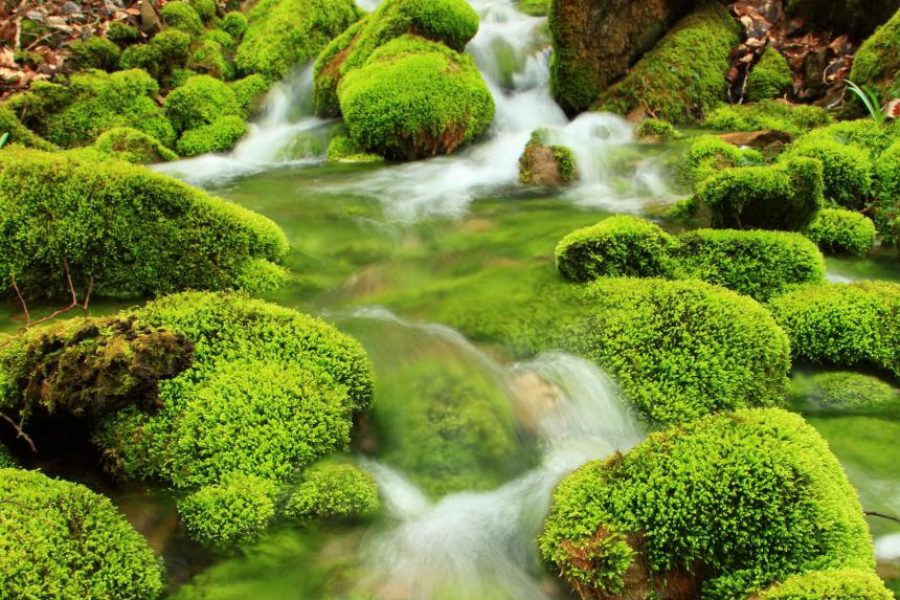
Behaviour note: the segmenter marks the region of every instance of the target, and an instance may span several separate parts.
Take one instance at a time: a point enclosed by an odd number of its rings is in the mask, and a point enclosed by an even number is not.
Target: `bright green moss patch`
[[[551,0],[518,0],[518,9],[524,13],[533,16],[547,16],[550,11]]]
[[[850,79],[860,85],[866,84],[875,88],[880,94],[883,100],[891,99],[890,91],[895,84],[897,74],[900,70],[900,10],[889,21],[866,40],[856,54],[850,75]]]
[[[793,74],[786,58],[775,48],[767,47],[757,64],[751,69],[746,82],[746,99],[751,102],[757,102],[782,96],[791,90],[793,82]]]
[[[715,136],[702,136],[690,141],[684,154],[679,160],[677,166],[677,178],[682,185],[692,189],[705,180],[727,168],[762,165],[764,161],[763,157],[758,151],[751,149],[741,149]]]
[[[107,38],[120,46],[124,46],[138,41],[141,37],[141,33],[139,29],[127,23],[119,21],[113,21],[108,24]]]
[[[792,351],[795,358],[815,364],[824,364],[847,368],[860,367],[879,368],[900,378],[900,284],[880,282],[848,284],[824,284],[801,287],[770,302],[771,313],[791,338]]]
[[[23,146],[36,148],[42,150],[51,151],[57,149],[54,145],[48,142],[27,128],[18,118],[12,109],[4,105],[0,105],[0,132],[8,134],[7,144],[18,144]]]
[[[347,133],[339,133],[332,138],[329,143],[327,148],[326,157],[329,162],[348,163],[379,163],[385,160],[379,155],[367,152],[357,144],[353,140]]]
[[[204,27],[200,16],[190,2],[178,0],[164,4],[160,12],[162,17],[168,27],[181,30],[189,34],[194,37],[198,37],[202,34]]]
[[[810,105],[798,105],[772,100],[766,100],[759,103],[722,106],[711,111],[706,117],[703,124],[711,129],[723,131],[747,131],[770,130],[781,131],[794,135],[801,135],[813,129],[829,125],[833,122],[830,114],[823,108]]]
[[[377,50],[364,67],[350,72],[342,80],[338,93],[342,112],[352,139],[366,150],[389,158],[412,159],[449,153],[462,144],[471,141],[486,131],[494,116],[494,103],[490,91],[471,58],[440,44],[412,36],[404,36],[388,43]]]
[[[759,596],[762,600],[894,600],[894,595],[886,589],[885,585],[873,571],[858,569],[835,569],[831,570],[813,571],[791,576],[784,581],[762,592]]]
[[[829,372],[810,375],[796,375],[792,382],[793,406],[805,414],[822,415],[841,415],[852,414],[873,415],[896,414],[900,411],[900,390],[874,376],[850,372]]]
[[[541,554],[573,588],[593,597],[636,595],[677,580],[680,589],[693,589],[692,597],[740,598],[794,573],[831,568],[871,569],[874,564],[873,548],[857,495],[825,441],[800,416],[769,408],[712,416],[676,429],[653,435],[627,454],[602,462],[589,463],[562,481],[556,492],[540,543]]]
[[[329,42],[359,18],[359,11],[353,0],[262,0],[248,12],[249,23],[235,57],[236,64],[245,73],[261,73],[273,81],[285,76],[292,67],[299,66],[315,57]]]
[[[233,115],[220,118],[212,123],[195,128],[185,132],[178,141],[177,148],[181,156],[190,157],[212,152],[225,152],[233,148],[240,139],[247,133],[248,127],[242,117]]]
[[[284,513],[286,517],[301,520],[313,518],[330,519],[349,519],[370,516],[376,512],[380,506],[376,481],[370,474],[349,462],[331,459],[317,464],[305,470],[302,480],[292,492],[285,506]]]
[[[651,118],[642,120],[635,132],[638,138],[642,140],[654,142],[666,142],[681,139],[683,136],[672,124],[667,121]]]
[[[261,103],[265,95],[269,88],[269,84],[265,77],[259,74],[253,74],[230,83],[230,86],[235,95],[243,116],[247,118],[251,117]]]
[[[97,150],[118,159],[134,164],[148,164],[167,161],[177,160],[179,156],[164,146],[155,138],[135,129],[128,127],[112,128],[99,136],[94,146]]]
[[[234,68],[224,52],[222,43],[211,39],[207,39],[194,51],[188,64],[188,67],[198,73],[204,73],[221,80],[229,80],[234,78]]]
[[[52,479],[36,471],[0,469],[0,578],[4,598],[72,598],[99,600],[113,597],[151,600],[159,597],[164,589],[162,567],[145,541],[131,526],[109,500],[80,485]]]
[[[248,25],[248,19],[241,11],[231,11],[226,13],[220,22],[219,27],[230,35],[234,40],[241,40],[246,32]]]
[[[118,67],[121,50],[114,42],[106,38],[98,37],[92,37],[87,40],[74,42],[69,45],[70,57],[68,61],[74,67],[80,70],[99,69],[106,71],[113,71]]]
[[[858,210],[864,208],[871,193],[873,168],[871,153],[865,148],[854,145],[846,145],[829,139],[819,139],[814,137],[802,139],[791,146],[782,156],[785,161],[797,157],[818,159],[823,164],[824,191],[825,197],[843,207]]]
[[[875,245],[877,234],[875,224],[866,216],[857,212],[841,209],[822,209],[808,228],[807,236],[824,250],[834,254],[840,254],[844,253],[865,256]]]
[[[6,147],[0,154],[0,276],[7,291],[13,274],[21,290],[29,297],[67,294],[63,264],[66,260],[77,287],[83,292],[91,279],[95,294],[119,297],[139,297],[188,289],[232,289],[250,261],[258,259],[278,262],[288,247],[283,232],[268,219],[163,175],[119,161],[103,162]]]
[[[653,50],[643,57],[623,79],[601,94],[593,108],[625,115],[639,109],[676,124],[688,123],[700,118],[724,99],[726,86],[725,77],[729,68],[729,56],[738,43],[738,27],[726,8],[717,2],[706,2],[691,15],[682,20],[657,45]]]
[[[186,32],[176,29],[167,29],[154,36],[147,44],[135,44],[125,49],[120,58],[120,67],[124,69],[142,69],[169,88],[173,85],[171,81],[175,73],[186,65],[190,54],[191,36]]]
[[[165,99],[165,113],[179,134],[189,130],[211,124],[223,117],[242,115],[241,108],[234,91],[223,82],[207,75],[198,75],[192,77],[183,85],[172,91]]]

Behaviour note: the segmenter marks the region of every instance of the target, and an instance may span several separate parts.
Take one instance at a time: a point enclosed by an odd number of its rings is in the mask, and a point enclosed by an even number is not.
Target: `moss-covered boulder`
[[[107,498],[98,495],[81,485],[52,479],[36,471],[0,468],[0,593],[7,598],[76,598],[88,600],[115,598],[150,600],[158,598],[163,591],[163,574],[161,565],[143,538],[135,531]]]
[[[551,63],[551,86],[556,99],[567,113],[572,114],[587,110],[605,90],[619,78],[663,36],[671,25],[687,13],[693,3],[688,0],[652,0],[648,2],[635,2],[627,0],[616,0],[599,3],[591,0],[552,0],[549,23],[553,46],[553,55]]]
[[[900,413],[900,390],[874,376],[851,372],[827,372],[810,375],[799,374],[792,379],[792,406],[805,414],[843,415],[848,414],[881,415]]]
[[[757,102],[782,96],[791,90],[793,79],[793,73],[785,57],[775,48],[770,47],[765,49],[761,58],[748,74],[746,82],[746,99],[751,102]]]
[[[734,132],[741,131],[749,132],[764,130],[780,131],[796,136],[806,133],[813,129],[830,125],[833,119],[827,110],[813,105],[798,105],[772,100],[765,100],[754,104],[725,105],[715,109],[706,116],[703,125],[713,130]]]
[[[519,182],[525,185],[562,186],[573,182],[578,179],[577,163],[574,154],[570,148],[552,143],[550,131],[542,130],[536,130],[532,135],[519,160]]]
[[[165,4],[160,11],[161,16],[168,27],[181,30],[195,37],[199,37],[203,33],[204,26],[200,16],[190,1],[176,0]]]
[[[802,16],[818,27],[852,34],[856,38],[861,39],[872,34],[877,27],[887,22],[896,11],[900,9],[900,0],[885,0],[875,3],[867,2],[863,0],[845,0],[838,2],[827,0],[785,0],[785,10],[789,16]]]
[[[873,163],[871,153],[865,148],[852,144],[844,144],[828,139],[823,139],[815,136],[801,138],[782,155],[781,160],[789,160],[796,157],[814,158],[823,164],[823,192],[826,198],[841,206],[856,210],[864,208],[872,192],[873,178]]]
[[[0,105],[0,131],[8,135],[6,143],[36,148],[41,150],[52,151],[56,149],[54,145],[48,142],[26,127],[18,118],[13,110],[8,105]]]
[[[338,92],[341,109],[351,137],[360,147],[391,159],[414,159],[453,152],[459,145],[472,141],[486,131],[493,119],[495,107],[491,93],[471,58],[444,45],[414,36],[403,36],[387,43],[374,52],[364,67],[351,71],[343,77]]]
[[[148,73],[167,88],[175,87],[176,73],[185,67],[189,58],[192,39],[191,35],[187,32],[172,28],[163,31],[155,35],[148,43],[131,45],[122,52],[119,64],[122,69],[141,69]]]
[[[226,152],[234,147],[240,139],[248,133],[248,126],[241,116],[232,115],[220,118],[211,123],[194,128],[184,132],[177,142],[177,149],[182,156],[189,157],[215,152]]]
[[[765,590],[755,597],[761,600],[893,600],[895,596],[886,588],[884,583],[872,570],[854,569],[830,569],[832,570],[811,571],[791,576],[784,581]]]
[[[326,152],[326,158],[328,162],[339,163],[364,164],[379,163],[384,162],[384,158],[379,155],[367,151],[359,146],[345,131],[341,131],[334,136],[329,142]]]
[[[753,592],[796,573],[831,568],[873,569],[873,548],[857,495],[824,439],[799,416],[779,410],[767,409],[712,416],[666,432],[654,434],[626,455],[585,465],[563,481],[558,488],[540,542],[541,555],[573,589],[586,598],[646,597],[652,590],[662,598],[744,598]]]
[[[343,520],[361,518],[373,515],[380,507],[377,484],[373,476],[346,460],[330,459],[313,466],[306,470],[301,481],[292,491],[285,505],[284,513],[286,517],[302,521],[314,518]]]
[[[249,22],[235,56],[235,61],[240,70],[246,73],[261,73],[271,80],[283,78],[291,68],[299,66],[317,56],[333,38],[359,19],[361,13],[353,0],[262,0],[247,13]]]
[[[685,137],[682,133],[677,130],[674,125],[664,120],[652,118],[642,120],[635,131],[636,138],[651,143],[661,143],[675,141]]]
[[[677,124],[688,123],[697,120],[725,99],[726,75],[730,67],[730,54],[739,42],[739,28],[726,7],[717,2],[709,1],[702,4],[694,13],[683,19],[619,81],[602,93],[592,108],[629,116],[637,112],[644,116],[650,114]]]
[[[821,210],[814,220],[809,226],[806,233],[808,237],[826,251],[833,254],[851,254],[864,257],[875,246],[877,235],[876,227],[872,220],[858,212],[841,209],[833,209],[827,208]]]
[[[705,180],[725,169],[736,167],[757,166],[764,164],[764,157],[756,150],[739,148],[715,136],[701,136],[690,141],[676,165],[676,175],[679,182],[687,188],[693,189]]]
[[[478,15],[465,0],[383,0],[373,13],[362,19],[333,40],[316,59],[314,101],[318,115],[326,117],[338,117],[341,109],[337,94],[340,82],[346,74],[365,65],[376,50],[393,39],[406,35],[413,35],[443,44],[460,53],[478,31],[479,23]]]
[[[134,164],[149,164],[168,161],[177,160],[178,156],[155,138],[141,131],[128,127],[119,127],[107,131],[100,135],[94,145],[97,150],[112,157]]]
[[[281,259],[287,249],[286,238],[274,222],[173,179],[121,161],[99,161],[17,148],[6,148],[0,154],[0,273],[3,289],[10,294],[13,275],[19,288],[27,297],[69,297],[65,274],[66,264],[76,287],[83,293],[92,282],[94,294],[116,297],[138,297],[191,289],[254,288],[254,276]]]
[[[66,64],[78,70],[98,69],[106,71],[113,71],[117,69],[121,52],[118,46],[111,40],[101,37],[92,37],[86,40],[79,40],[72,43],[68,47],[70,54]]]
[[[194,156],[209,152],[220,152],[230,150],[247,131],[245,104],[238,97],[234,88],[209,75],[196,75],[191,77],[181,86],[173,90],[166,98],[164,106],[165,112],[179,136],[176,148],[182,156]]]

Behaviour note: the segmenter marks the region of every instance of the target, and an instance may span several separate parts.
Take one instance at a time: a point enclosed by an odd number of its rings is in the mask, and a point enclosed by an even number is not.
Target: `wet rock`
[[[578,179],[574,156],[569,148],[550,144],[547,132],[540,130],[534,132],[519,161],[519,182],[526,185],[548,186],[557,187],[566,185]]]
[[[743,148],[749,147],[759,149],[769,153],[776,153],[781,149],[792,141],[792,136],[786,132],[771,130],[761,130],[763,131],[743,132],[736,132],[718,135],[719,138],[735,146]]]

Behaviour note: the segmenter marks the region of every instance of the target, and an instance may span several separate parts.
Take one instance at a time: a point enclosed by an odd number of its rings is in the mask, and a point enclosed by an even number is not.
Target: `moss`
[[[334,38],[359,18],[359,11],[353,0],[262,0],[248,12],[249,24],[235,57],[236,64],[245,73],[261,73],[273,81],[284,77],[291,68],[302,64],[312,59]]]
[[[196,343],[193,368],[162,384],[160,396],[164,407],[154,416],[135,411],[122,411],[107,421],[96,439],[116,471],[132,477],[151,478],[185,490],[223,483],[232,471],[277,482],[288,482],[297,471],[348,445],[353,416],[368,406],[372,395],[372,381],[369,364],[359,344],[323,322],[294,311],[237,295],[205,293],[187,293],[159,299],[134,312],[140,323],[179,332]]]
[[[564,580],[586,597],[642,597],[647,589],[662,589],[668,585],[690,591],[690,597],[743,598],[760,588],[798,572],[843,567],[871,570],[874,565],[873,549],[858,497],[826,442],[800,417],[777,409],[754,410],[717,415],[650,437],[625,455],[585,465],[564,480],[556,491],[540,543],[542,557],[558,569]]]
[[[650,118],[642,120],[636,130],[636,134],[639,139],[654,142],[667,142],[681,139],[683,136],[672,124],[667,121]]]
[[[212,22],[217,15],[218,9],[218,3],[214,0],[189,0],[189,4],[196,12],[203,22],[208,24]]]
[[[62,264],[67,260],[76,285],[82,290],[93,277],[95,294],[131,298],[186,289],[230,289],[252,259],[280,260],[288,248],[284,234],[268,219],[232,204],[210,197],[205,192],[143,168],[116,161],[100,162],[21,149],[4,149],[0,157],[0,276],[7,284],[12,273],[26,296],[66,296]]]
[[[747,131],[770,130],[781,131],[794,135],[801,135],[813,129],[830,125],[833,119],[826,110],[820,107],[809,105],[797,105],[771,100],[766,100],[754,104],[732,105],[721,106],[708,114],[703,124],[711,129],[723,131]]]
[[[188,79],[185,84],[173,90],[165,99],[164,108],[166,115],[178,134],[212,124],[226,117],[236,116],[241,117],[243,113],[234,90],[223,82],[208,75],[197,75]]]
[[[819,160],[823,164],[824,192],[825,197],[841,206],[856,210],[864,208],[872,190],[873,164],[870,152],[865,148],[854,145],[847,145],[831,140],[813,137],[800,140],[794,144],[781,156],[781,160],[789,160],[798,157],[805,157]]]
[[[302,480],[288,498],[284,511],[286,517],[299,520],[314,518],[327,519],[351,519],[370,516],[377,512],[380,506],[376,481],[370,474],[350,463],[333,459],[315,464],[305,471]]]
[[[378,48],[401,36],[413,35],[443,44],[458,52],[463,52],[466,45],[477,33],[479,22],[478,16],[465,0],[384,0],[373,13],[357,23],[331,42],[316,59],[314,97],[317,113],[321,116],[340,116],[340,107],[337,98],[337,91],[344,76],[366,64]]]
[[[100,37],[93,37],[83,41],[79,40],[69,45],[70,56],[69,60],[75,68],[80,70],[91,69],[100,69],[106,71],[113,71],[117,69],[121,51],[115,43],[108,39]]]
[[[97,495],[84,486],[52,479],[36,471],[0,469],[0,557],[0,579],[3,583],[3,595],[10,598],[79,598],[97,600],[113,597],[153,600],[163,592],[162,567],[144,539],[135,531],[107,498]]]
[[[757,166],[764,163],[763,157],[758,151],[751,149],[741,149],[714,136],[701,136],[691,141],[677,165],[677,177],[680,183],[686,187],[693,188],[705,180],[725,169],[732,167]]]
[[[757,102],[785,95],[791,90],[793,82],[793,74],[787,60],[779,51],[772,47],[767,47],[759,61],[751,70],[746,81],[746,99],[751,102]]]
[[[846,253],[864,256],[874,247],[877,235],[875,224],[867,217],[857,212],[840,209],[822,209],[807,230],[807,236],[824,250],[834,254]]]
[[[898,140],[878,157],[875,167],[875,196],[884,201],[897,201],[900,196],[900,140]]]
[[[711,226],[715,228],[757,228],[793,231],[805,229],[814,219],[823,205],[823,171],[821,161],[803,157],[787,160],[774,167],[744,167],[727,169],[709,177],[699,185],[695,198],[696,205],[700,213],[707,214]]]
[[[845,145],[852,145],[867,149],[875,158],[886,150],[895,142],[898,132],[896,128],[890,124],[882,125],[871,119],[862,119],[860,120],[838,122],[828,126],[815,129],[797,140],[796,144],[800,145],[817,142],[832,141]]]
[[[858,569],[836,569],[832,570],[812,571],[789,577],[782,583],[776,585],[760,593],[759,598],[765,600],[893,600],[894,595],[886,589],[885,585],[873,571]]]
[[[178,0],[165,4],[160,11],[160,13],[166,25],[171,28],[178,29],[189,34],[193,37],[198,37],[203,33],[204,27],[200,16],[190,2]]]
[[[219,42],[207,39],[194,51],[188,64],[189,68],[198,73],[207,74],[217,79],[227,80],[233,79],[235,72],[233,66],[226,56],[222,46]]]
[[[179,156],[164,146],[155,138],[135,129],[127,127],[111,129],[100,135],[93,146],[101,152],[133,164],[148,164],[167,161],[177,160]]]
[[[338,93],[342,112],[352,139],[368,151],[390,158],[412,159],[452,152],[460,145],[471,141],[486,131],[494,116],[494,102],[490,92],[471,58],[440,44],[412,36],[404,36],[387,43],[374,53],[365,67],[348,73],[341,82]]]
[[[165,83],[175,70],[185,66],[188,60],[191,41],[191,35],[178,29],[164,29],[146,44],[139,44],[128,47],[122,54],[120,60],[120,66],[125,69],[138,68],[146,71],[159,81]]]
[[[132,127],[154,137],[168,147],[174,142],[174,132],[155,100],[159,92],[158,84],[145,72],[138,70],[127,70],[109,74],[93,71],[72,76],[69,85],[38,82],[30,90],[11,99],[7,105],[19,115],[25,125],[51,142],[65,148],[92,144],[103,132],[116,127]]]
[[[328,145],[326,157],[329,162],[346,163],[378,163],[384,161],[383,157],[366,151],[358,146],[347,133],[339,133],[332,138]]]
[[[213,42],[217,43],[225,50],[232,52],[236,49],[237,41],[227,32],[221,29],[209,29],[204,34],[201,39],[202,42]]]
[[[791,338],[792,351],[795,358],[815,364],[832,365],[845,368],[864,367],[878,368],[900,377],[900,293],[900,284],[876,282],[849,284],[822,284],[803,287],[770,301],[770,307],[775,318]]]
[[[275,516],[275,500],[278,493],[277,485],[271,481],[254,476],[236,473],[228,475],[220,484],[206,486],[178,502],[178,511],[190,536],[206,546],[220,550],[226,550],[237,544],[244,544],[254,541]]]
[[[120,46],[126,46],[140,40],[141,34],[137,28],[127,23],[119,21],[113,21],[108,24],[107,38]]]
[[[576,157],[571,149],[566,146],[552,144],[551,140],[552,136],[548,130],[539,129],[533,132],[531,137],[519,159],[519,183],[526,185],[540,185],[559,186],[568,184],[578,180],[579,176]]]
[[[518,0],[518,9],[522,12],[531,16],[548,16],[550,12],[550,8],[551,0]]]
[[[212,123],[186,131],[179,139],[177,145],[178,152],[183,156],[190,157],[212,152],[225,152],[234,147],[237,143],[248,131],[247,125],[240,116],[226,116]]]
[[[888,22],[867,39],[856,53],[849,79],[860,85],[868,85],[873,87],[884,100],[889,100],[892,96],[890,92],[895,83],[900,66],[900,10],[898,10]]]
[[[0,444],[0,470],[4,469],[8,469],[17,468],[18,466],[15,460],[12,456],[7,448],[2,444]]]
[[[219,24],[220,28],[236,40],[241,40],[246,32],[248,25],[248,20],[245,14],[238,11],[231,11],[226,13]]]
[[[738,27],[726,8],[717,2],[707,2],[683,20],[659,42],[655,48],[641,59],[622,80],[601,94],[593,109],[613,112],[624,115],[639,109],[656,117],[678,124],[687,123],[700,118],[724,99],[726,86],[725,77],[730,66],[729,59],[731,52],[738,44]]]
[[[828,372],[809,375],[796,375],[792,383],[792,405],[805,414],[822,415],[842,415],[851,414],[874,415],[897,414],[900,410],[900,390],[873,376],[850,372]]]
[[[230,84],[230,86],[235,95],[242,114],[245,118],[249,118],[256,112],[269,88],[269,83],[264,76],[258,74],[254,74],[235,81]]]
[[[57,149],[54,145],[48,142],[32,131],[27,128],[18,118],[13,110],[4,105],[0,105],[0,136],[4,133],[9,134],[6,144],[18,144],[27,147],[32,147],[42,150],[51,151]]]

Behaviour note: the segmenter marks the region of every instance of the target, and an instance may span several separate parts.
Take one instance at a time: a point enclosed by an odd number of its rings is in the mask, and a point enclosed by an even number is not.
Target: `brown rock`
[[[162,22],[160,16],[157,11],[152,2],[145,0],[141,0],[139,8],[140,8],[140,25],[142,32],[150,34],[162,30]]]
[[[790,134],[784,132],[772,130],[763,130],[761,131],[728,133],[719,135],[720,139],[738,147],[750,147],[760,149],[765,149],[769,148],[775,144],[785,145],[790,143],[792,138]]]

